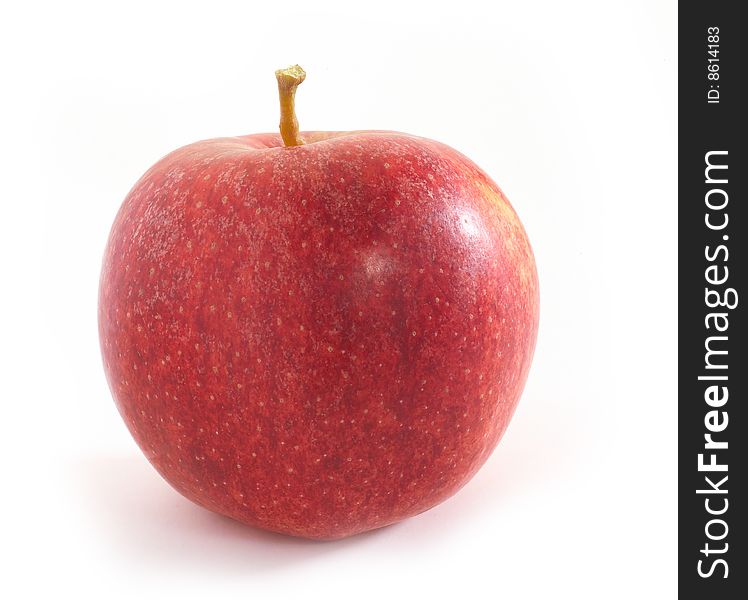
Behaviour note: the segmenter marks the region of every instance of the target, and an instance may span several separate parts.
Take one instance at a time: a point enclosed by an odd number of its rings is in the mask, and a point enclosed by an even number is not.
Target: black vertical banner
[[[748,447],[748,414],[746,346],[748,339],[744,306],[748,303],[746,242],[748,223],[745,206],[748,201],[748,164],[746,160],[748,110],[746,46],[748,42],[741,3],[705,1],[679,4],[679,267],[679,558],[679,596],[714,599],[748,599],[748,536],[745,529]]]

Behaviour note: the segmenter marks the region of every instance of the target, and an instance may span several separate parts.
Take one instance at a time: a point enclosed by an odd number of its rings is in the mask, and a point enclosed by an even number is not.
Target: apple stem
[[[306,74],[302,68],[298,64],[284,69],[277,70],[275,73],[278,84],[281,117],[279,126],[281,135],[285,146],[296,146],[303,145],[304,142],[299,134],[299,126],[295,111],[295,98],[296,88],[304,81]]]

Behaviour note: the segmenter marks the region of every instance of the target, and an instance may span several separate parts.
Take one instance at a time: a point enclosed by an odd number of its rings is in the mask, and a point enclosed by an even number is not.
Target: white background
[[[578,0],[534,2],[266,2],[26,2],[0,13],[0,270],[2,445],[2,596],[6,598],[575,598],[666,598],[675,596],[676,518],[676,246],[676,193],[675,2]],[[470,156],[504,188],[527,227],[539,264],[542,304],[540,337],[528,385],[512,424],[496,452],[472,482],[450,501],[401,525],[334,543],[315,543],[258,532],[194,507],[159,478],[135,446],[113,405],[101,367],[96,328],[96,296],[101,254],[116,210],[132,184],[160,155],[196,139],[274,130],[278,119],[274,69],[299,62],[309,74],[298,94],[298,115],[304,129],[395,129],[442,140]]]

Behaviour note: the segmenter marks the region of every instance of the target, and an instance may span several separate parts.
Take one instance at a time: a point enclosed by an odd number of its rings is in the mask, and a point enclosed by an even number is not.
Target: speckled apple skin
[[[431,140],[393,132],[305,133],[306,146],[284,147],[278,135],[266,134],[203,141],[178,149],[155,164],[131,190],[116,217],[105,252],[99,295],[99,328],[105,371],[117,406],[133,437],[159,473],[184,496],[211,510],[260,528],[308,538],[334,539],[381,527],[420,513],[450,497],[473,476],[495,448],[517,405],[532,359],[538,323],[538,283],[532,252],[522,225],[502,192],[483,171],[459,152]]]

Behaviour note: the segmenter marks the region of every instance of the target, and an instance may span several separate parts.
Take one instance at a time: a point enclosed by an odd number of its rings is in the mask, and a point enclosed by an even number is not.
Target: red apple
[[[400,133],[373,131],[299,133],[293,114],[293,94],[304,72],[293,69],[279,72],[283,135],[261,134],[201,141],[176,150],[155,164],[132,188],[115,219],[104,257],[99,296],[99,327],[105,370],[116,404],[137,443],[160,474],[183,495],[206,508],[257,527],[307,538],[334,539],[388,525],[429,509],[452,495],[474,475],[496,446],[515,409],[531,363],[538,323],[538,286],[533,254],[520,221],[498,186],[469,159],[441,143]]]

